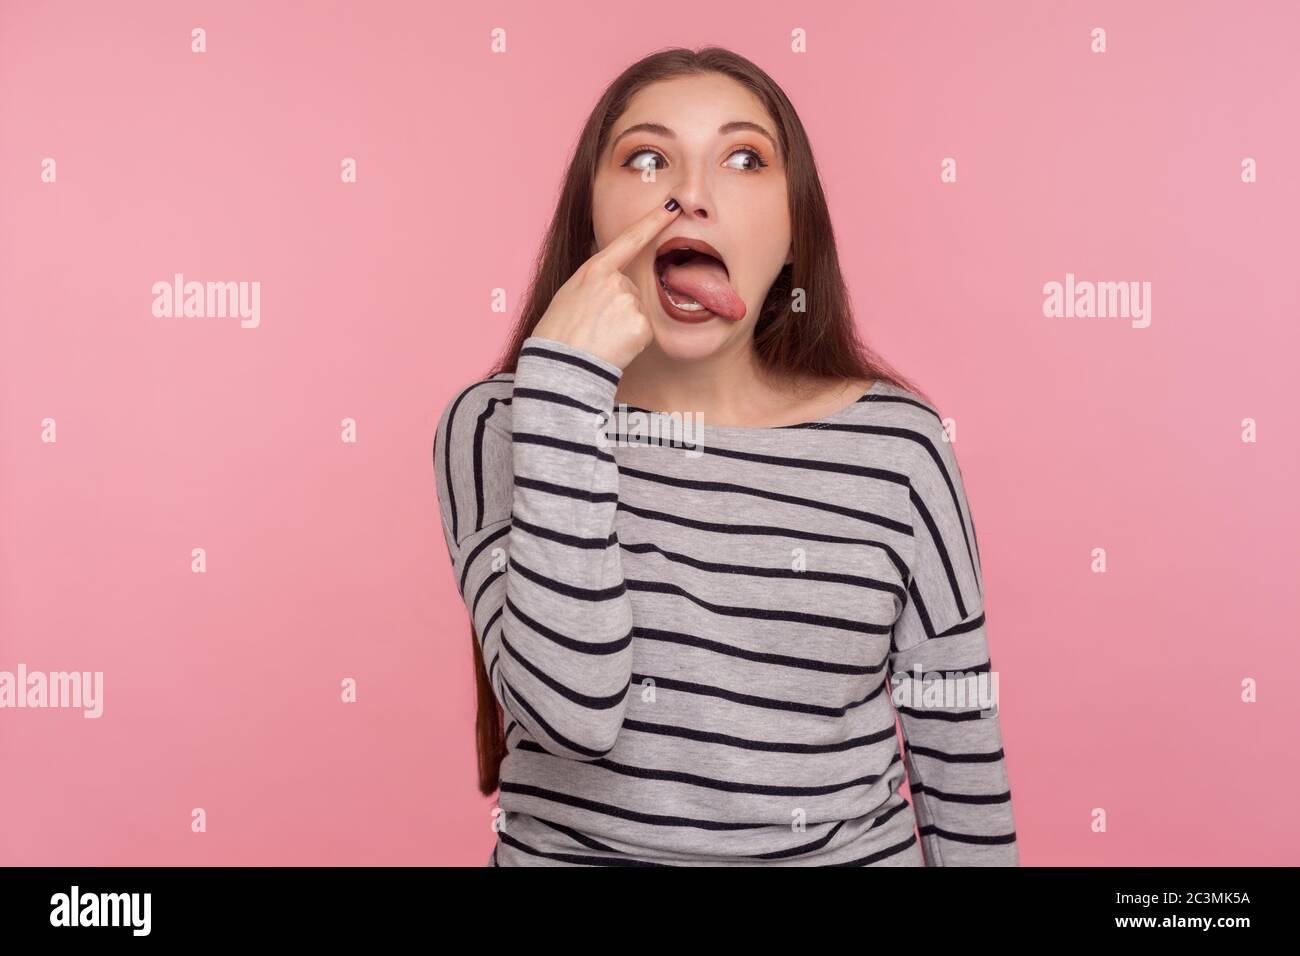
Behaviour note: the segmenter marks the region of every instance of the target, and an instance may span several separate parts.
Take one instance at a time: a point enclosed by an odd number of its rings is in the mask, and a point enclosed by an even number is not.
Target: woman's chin
[[[705,321],[696,323],[680,321],[665,314],[661,308],[656,308],[651,316],[656,346],[665,356],[677,360],[687,361],[707,358],[719,351],[737,333],[738,323],[712,316]]]

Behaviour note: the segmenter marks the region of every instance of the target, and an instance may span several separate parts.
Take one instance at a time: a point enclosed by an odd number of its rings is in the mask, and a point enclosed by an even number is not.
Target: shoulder
[[[901,427],[910,427],[929,433],[936,429],[942,429],[942,417],[938,409],[925,399],[911,390],[887,380],[881,379],[875,382],[863,397],[863,404],[867,405],[872,414],[889,419],[891,423]]]
[[[906,445],[924,448],[938,442],[947,443],[944,421],[939,409],[917,393],[890,381],[881,379],[876,381],[858,403],[862,420],[883,429],[885,433],[896,437]]]
[[[966,487],[954,437],[949,427],[950,421],[933,404],[907,389],[882,380],[868,395],[879,403],[887,424],[908,447],[908,454],[900,460],[899,470],[904,473],[911,496],[937,522],[949,521],[960,524],[960,515],[965,509]]]
[[[886,380],[878,380],[858,404],[858,421],[867,426],[865,430],[881,439],[874,451],[886,468],[898,475],[914,491],[928,490],[937,486],[949,488],[961,485],[961,474],[949,420],[937,406],[912,390]]]
[[[455,391],[445,403],[439,415],[435,438],[435,455],[439,447],[453,448],[473,440],[476,434],[481,435],[485,428],[510,435],[510,408],[514,385],[514,373],[505,372],[471,382]]]

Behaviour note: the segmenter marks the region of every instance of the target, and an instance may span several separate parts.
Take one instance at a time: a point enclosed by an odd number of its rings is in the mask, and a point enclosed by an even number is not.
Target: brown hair
[[[608,87],[591,112],[579,138],[518,319],[505,349],[491,373],[514,372],[521,348],[546,311],[555,294],[589,256],[594,244],[592,189],[598,164],[611,130],[637,91],[652,83],[682,76],[714,73],[731,77],[758,97],[773,120],[786,169],[792,237],[793,262],[784,266],[768,292],[754,329],[754,347],[762,369],[777,376],[840,380],[882,379],[929,398],[858,339],[849,295],[840,271],[830,216],[807,135],[791,103],[777,84],[754,63],[724,48],[708,46],[699,49],[673,48],[657,51],[630,65]],[[480,791],[488,796],[498,789],[500,766],[506,752],[501,710],[487,675],[478,638],[471,621],[477,698],[476,732]],[[804,289],[806,310],[795,313],[790,305],[792,289]]]

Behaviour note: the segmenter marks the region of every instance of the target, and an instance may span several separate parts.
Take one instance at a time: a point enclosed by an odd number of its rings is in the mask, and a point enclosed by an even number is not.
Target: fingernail
[[[675,198],[670,198],[665,205],[665,209],[669,211],[675,211],[679,208],[679,204]]]

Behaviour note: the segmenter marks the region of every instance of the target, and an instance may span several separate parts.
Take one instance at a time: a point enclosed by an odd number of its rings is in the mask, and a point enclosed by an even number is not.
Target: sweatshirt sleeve
[[[619,471],[603,431],[622,372],[619,367],[576,347],[533,335],[524,342],[509,398],[494,400],[510,405],[512,432],[482,424],[490,418],[489,399],[475,398],[465,389],[450,402],[439,423],[434,448],[438,501],[457,586],[475,625],[490,683],[505,713],[550,753],[585,762],[605,756],[613,747],[623,722],[632,669],[632,617],[615,530]]]
[[[1019,866],[1019,856],[997,707],[997,682],[989,654],[984,607],[982,573],[973,520],[955,453],[937,420],[925,432],[918,459],[909,476],[914,547],[906,603],[894,626],[889,660],[891,687],[904,736],[906,766],[926,866]]]

